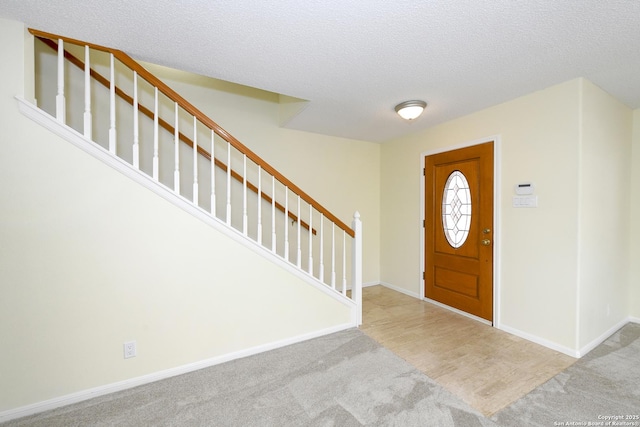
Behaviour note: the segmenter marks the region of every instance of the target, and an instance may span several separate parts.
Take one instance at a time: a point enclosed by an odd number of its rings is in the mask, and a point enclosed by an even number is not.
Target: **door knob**
[[[491,244],[491,240],[487,239],[483,239],[481,242],[482,245],[489,246]]]

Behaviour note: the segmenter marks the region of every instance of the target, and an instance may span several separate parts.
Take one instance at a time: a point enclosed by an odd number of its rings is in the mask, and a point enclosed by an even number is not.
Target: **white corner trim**
[[[120,391],[187,373],[210,367],[230,361],[254,355],[301,342],[349,329],[354,328],[354,324],[350,322],[317,331],[257,346],[184,365],[160,371],[134,378],[89,389],[66,395],[40,402],[9,410],[0,413],[0,423],[38,413]]]
[[[628,318],[629,322],[633,323],[640,324],[640,318],[634,317],[630,317]]]
[[[581,348],[577,352],[577,356],[579,359],[601,344],[621,328],[630,322],[632,318],[627,318],[620,321],[606,331],[598,337],[586,345]]]
[[[576,358],[580,358],[579,353],[577,350],[569,348],[548,340],[526,332],[524,332],[515,328],[502,324],[498,329],[511,334],[543,346],[567,355]]]
[[[382,282],[378,283],[383,286],[393,290],[412,297],[415,298],[420,299],[420,295],[419,294],[412,291],[406,290],[408,289],[401,288],[386,282]]]
[[[101,146],[85,138],[82,134],[58,121],[53,117],[21,97],[16,96],[20,112],[24,115],[72,144],[145,187],[176,206],[189,213],[228,237],[268,259],[327,295],[340,302],[351,309],[354,326],[356,321],[356,303],[308,273],[299,269],[293,264],[236,230],[228,226],[222,221],[203,209],[194,205],[190,201],[163,184],[154,180],[144,173],[134,168],[130,164],[118,157],[114,156]]]

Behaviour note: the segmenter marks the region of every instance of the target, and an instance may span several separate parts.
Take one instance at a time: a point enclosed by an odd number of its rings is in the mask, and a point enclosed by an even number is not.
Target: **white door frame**
[[[493,242],[493,326],[501,330],[500,292],[501,288],[500,266],[501,230],[501,214],[500,210],[501,202],[501,156],[501,135],[495,135],[458,144],[425,151],[420,153],[420,222],[419,226],[420,242],[420,264],[419,277],[420,299],[431,302],[471,318],[485,322],[485,320],[429,299],[425,298],[423,273],[425,269],[425,231],[423,224],[425,217],[424,206],[425,202],[424,197],[424,187],[425,177],[423,173],[424,157],[471,146],[478,145],[492,141],[494,142],[494,193]]]

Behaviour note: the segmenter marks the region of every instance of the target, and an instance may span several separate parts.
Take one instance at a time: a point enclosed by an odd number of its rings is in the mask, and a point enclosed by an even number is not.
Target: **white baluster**
[[[356,303],[357,311],[357,324],[358,326],[362,324],[362,224],[359,212],[355,212],[352,224],[352,228],[354,231],[354,238],[352,244],[352,282],[351,299]]]
[[[115,70],[114,55],[110,53],[110,86],[109,90],[110,94],[110,116],[109,139],[109,150],[112,154],[116,155],[116,110],[115,87]]]
[[[245,153],[243,156],[243,234],[246,236],[248,232],[248,225],[247,202],[247,157]]]
[[[285,201],[284,224],[284,257],[288,262],[289,258],[289,251],[288,228],[289,230],[288,221],[289,212],[288,207],[288,188],[289,187],[285,186]]]
[[[275,185],[276,179],[274,175],[272,178],[272,184],[271,217],[272,243],[271,247],[272,252],[276,253],[277,245],[276,238],[277,240],[276,228],[276,224],[275,220],[276,216],[275,201],[276,200]]]
[[[262,245],[262,208],[261,210],[262,202],[262,196],[261,173],[261,168],[262,167],[258,166],[258,181],[257,204],[257,243]]]
[[[308,273],[313,276],[313,258],[312,254],[313,232],[313,206],[309,203],[309,222],[308,245]]]
[[[336,287],[336,281],[335,260],[335,223],[332,222],[332,234],[331,261],[331,286],[335,291]]]
[[[342,255],[343,253],[342,262],[342,291],[343,295],[346,295],[347,286],[346,273],[346,233],[343,229],[343,244]]]
[[[211,130],[211,159],[210,163],[211,171],[211,212],[212,216],[216,217],[216,204],[215,183],[215,174],[216,170],[215,159],[215,134],[214,130]]]
[[[138,112],[138,94],[137,73],[138,72],[134,71],[133,78],[134,105],[133,106],[133,166],[139,170],[139,128],[138,119],[139,121]]]
[[[198,200],[199,193],[198,186],[198,155],[197,132],[197,119],[194,115],[193,122],[193,203],[198,207]]]
[[[159,113],[158,108],[158,89],[159,88],[155,87],[154,96],[155,94],[154,103],[154,131],[153,164],[153,178],[158,181],[159,175],[159,127],[158,123],[159,119],[158,117]]]
[[[319,261],[319,280],[324,283],[324,216],[321,212],[320,217],[320,245],[319,252],[320,256]]]
[[[62,39],[58,39],[57,74],[57,85],[58,89],[56,99],[56,116],[57,120],[63,123],[66,123],[66,104],[64,92],[64,80],[65,78],[64,73],[65,69],[64,64],[64,43]]]
[[[84,124],[84,136],[89,139],[92,139],[92,125],[91,102],[91,86],[90,63],[90,50],[88,45],[85,45],[85,69],[84,71],[85,97]]]
[[[231,145],[228,141],[227,146],[227,183],[226,181],[227,189],[227,194],[226,215],[226,221],[227,225],[231,225]]]
[[[180,194],[180,170],[179,153],[180,149],[179,126],[179,106],[177,102],[175,102],[175,112],[174,135],[174,191],[178,194]]]
[[[301,224],[302,220],[301,213],[301,208],[300,197],[298,194],[297,199],[297,254],[297,267],[301,269],[301,260],[302,256],[301,247]]]

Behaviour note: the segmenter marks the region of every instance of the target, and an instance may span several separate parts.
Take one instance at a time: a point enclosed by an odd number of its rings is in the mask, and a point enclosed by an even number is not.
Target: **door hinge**
[[[426,222],[427,221],[423,220],[423,228],[427,227],[426,226]]]
[[[427,169],[423,168],[423,176],[426,176],[426,170]]]
[[[426,274],[423,270],[423,276],[422,274],[423,281],[426,280]]]

